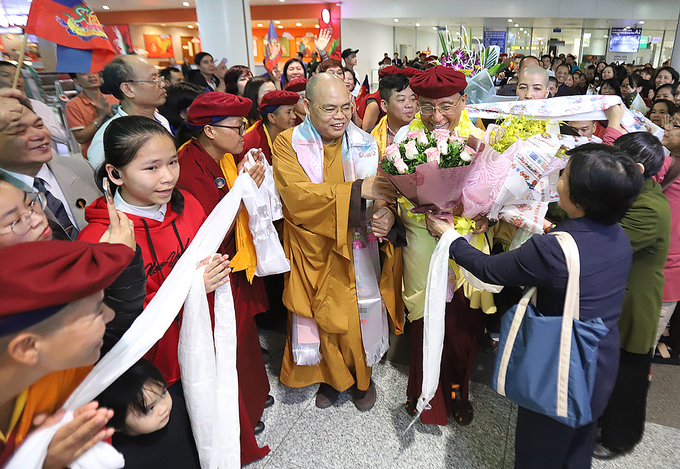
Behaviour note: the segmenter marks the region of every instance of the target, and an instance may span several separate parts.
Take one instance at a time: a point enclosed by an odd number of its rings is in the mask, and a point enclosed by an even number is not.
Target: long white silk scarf
[[[5,469],[41,469],[50,441],[59,428],[73,419],[73,411],[91,401],[147,352],[164,334],[184,304],[196,274],[196,268],[202,260],[216,252],[235,219],[242,199],[250,217],[249,227],[262,225],[264,233],[253,233],[258,260],[271,258],[278,259],[269,264],[269,272],[260,271],[257,275],[274,274],[289,270],[289,265],[278,242],[270,238],[277,235],[266,212],[266,205],[258,193],[257,186],[247,173],[237,178],[233,187],[207,218],[186,250],[149,304],[116,345],[97,364],[64,404],[67,413],[60,422],[49,428],[32,433],[22,444],[7,465]],[[123,457],[108,444],[100,442],[80,457],[71,467],[86,469],[116,469],[124,466]],[[240,467],[231,465],[238,457],[220,468]],[[277,251],[269,253],[269,249]]]

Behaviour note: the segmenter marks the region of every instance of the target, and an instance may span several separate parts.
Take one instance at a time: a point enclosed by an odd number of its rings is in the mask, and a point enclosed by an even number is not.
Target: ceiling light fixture
[[[641,25],[645,24],[645,21],[639,21],[638,24],[642,24]]]
[[[111,8],[107,5],[102,5],[102,7],[104,10],[108,10]]]
[[[257,23],[257,27],[263,27],[263,24],[261,23]]]
[[[435,26],[432,27],[433,30],[437,30],[438,28]]]
[[[190,6],[190,3],[186,1],[184,1],[183,4],[183,6],[188,7]]]
[[[415,23],[416,28],[417,27],[420,27],[420,23]]]
[[[283,29],[283,27],[284,26],[280,25],[279,24],[278,29]]]
[[[297,21],[296,26],[301,27],[302,25],[302,23],[298,22]]]
[[[278,25],[279,24],[282,22],[279,20],[274,20],[274,23]]]
[[[188,27],[187,25],[188,29],[192,29],[195,27],[192,25],[188,25]]]
[[[519,25],[520,24],[516,23],[515,22],[514,27],[519,27]]]
[[[511,23],[513,22],[513,18],[512,20],[511,18],[507,20],[510,24]]]
[[[317,24],[316,23],[314,27],[317,29],[320,29],[320,26]]]
[[[393,21],[396,23],[400,22],[399,21],[399,19],[395,18]]]

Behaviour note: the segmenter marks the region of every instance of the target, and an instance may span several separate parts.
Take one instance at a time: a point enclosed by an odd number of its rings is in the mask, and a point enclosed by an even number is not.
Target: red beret
[[[379,76],[382,77],[390,76],[398,74],[404,74],[404,70],[401,68],[394,66],[388,66],[383,68],[378,71]]]
[[[285,87],[285,91],[291,91],[296,92],[305,91],[308,80],[307,78],[297,78],[290,81]]]
[[[457,71],[445,66],[438,65],[423,71],[419,72],[410,79],[410,87],[417,95],[433,99],[437,99],[451,96],[462,91],[467,87],[467,83],[465,75],[461,72]]]
[[[186,122],[191,125],[198,126],[203,126],[218,122],[232,116],[239,117],[247,116],[251,109],[253,103],[250,99],[234,95],[229,93],[215,92],[209,92],[198,96],[192,103],[188,111]]]
[[[402,71],[403,74],[409,78],[413,77],[413,76],[419,72],[421,71],[417,69],[412,67],[405,67]]]
[[[265,94],[262,99],[258,110],[263,111],[266,107],[270,106],[293,105],[297,103],[300,97],[297,93],[293,91],[275,90],[276,91],[271,91]]]
[[[40,322],[55,314],[68,304],[89,296],[110,286],[133,259],[135,252],[125,245],[104,243],[92,244],[82,241],[38,241],[21,243],[0,249],[0,282],[3,292],[0,304],[0,336],[17,332]]]

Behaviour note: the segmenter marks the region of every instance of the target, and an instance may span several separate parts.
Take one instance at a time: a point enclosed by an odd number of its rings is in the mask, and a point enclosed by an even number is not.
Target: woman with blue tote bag
[[[596,422],[605,409],[616,379],[619,360],[619,334],[617,325],[632,259],[631,244],[619,223],[642,189],[642,175],[637,165],[622,151],[600,144],[586,144],[569,151],[570,161],[558,181],[559,204],[570,217],[552,230],[570,234],[578,249],[579,273],[579,300],[578,316],[581,321],[601,320],[608,330],[598,345],[595,381],[592,385],[591,412],[592,420],[584,425],[572,426],[524,407],[519,407],[516,431],[515,468],[528,469],[580,469],[590,467],[595,443]],[[451,224],[429,215],[427,224],[431,234],[451,241],[449,252],[456,262],[482,281],[493,284],[537,288],[537,309],[544,316],[561,316],[564,309],[568,272],[565,254],[556,236],[533,236],[518,249],[492,256],[481,253],[459,237]]]

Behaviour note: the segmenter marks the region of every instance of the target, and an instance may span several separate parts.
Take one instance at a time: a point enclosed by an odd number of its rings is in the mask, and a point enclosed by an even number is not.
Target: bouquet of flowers
[[[442,65],[461,71],[468,77],[472,77],[479,72],[486,69],[491,77],[495,76],[509,66],[509,61],[505,63],[499,63],[500,47],[494,46],[483,48],[480,41],[476,40],[479,52],[475,51],[470,37],[467,33],[466,28],[462,26],[463,34],[458,33],[457,38],[454,38],[448,28],[439,31],[439,36],[442,49],[442,53],[438,60],[433,61],[433,64]],[[455,44],[458,40],[459,45]]]
[[[388,146],[378,171],[391,182],[415,207],[412,211],[416,213],[424,213],[432,211],[442,213],[461,202],[463,190],[476,166],[475,157],[480,150],[481,141],[472,136],[465,139],[445,129],[435,129],[431,134],[422,129],[409,132],[404,141]]]

